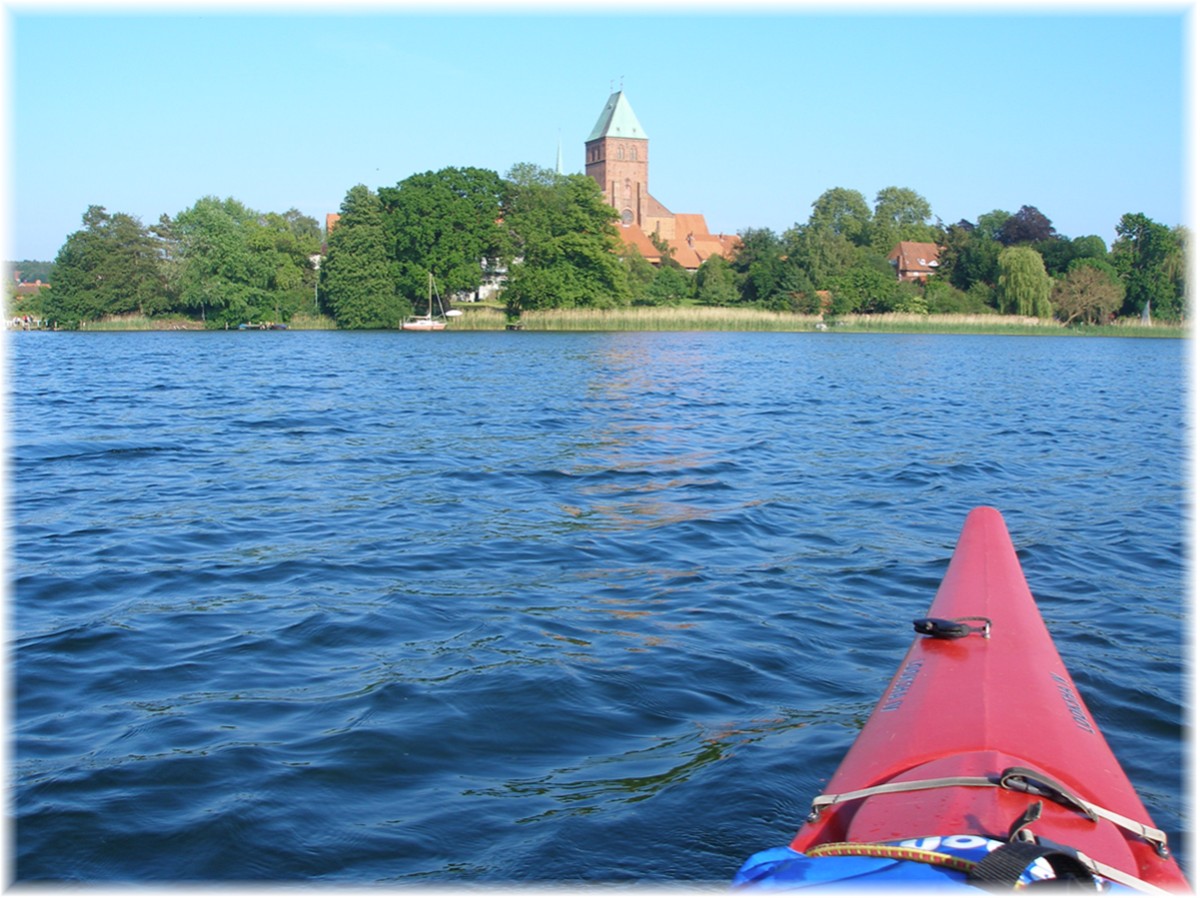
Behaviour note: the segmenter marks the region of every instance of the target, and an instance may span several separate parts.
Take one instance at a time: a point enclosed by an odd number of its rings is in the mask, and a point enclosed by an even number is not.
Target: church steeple
[[[610,96],[594,128],[586,141],[590,142],[605,137],[624,138],[648,140],[623,91],[617,91]]]
[[[584,171],[598,182],[608,203],[617,209],[624,224],[642,226],[646,219],[648,198],[648,138],[637,119],[623,91],[619,90],[610,96],[585,144],[586,162]]]

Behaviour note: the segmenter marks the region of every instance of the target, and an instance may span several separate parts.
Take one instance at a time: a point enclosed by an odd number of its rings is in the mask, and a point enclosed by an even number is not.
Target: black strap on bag
[[[1078,891],[1097,892],[1096,883],[1086,865],[1071,850],[1018,841],[1001,845],[979,861],[968,875],[968,883],[991,892],[1007,892],[1016,889],[1022,874],[1036,859],[1044,859],[1055,873],[1055,878],[1032,882],[1026,889],[1038,886]]]

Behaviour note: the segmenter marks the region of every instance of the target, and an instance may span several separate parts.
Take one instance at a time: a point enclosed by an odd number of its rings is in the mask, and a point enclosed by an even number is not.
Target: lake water
[[[112,881],[287,880],[339,886],[606,882],[724,884],[752,851],[788,842],[894,672],[939,582],[967,511],[982,503],[1003,511],[1034,594],[1081,691],[1158,824],[1182,847],[1186,561],[1185,341],[1022,337],[686,333],[255,333],[13,334],[10,341],[10,467],[14,874],[20,880]]]

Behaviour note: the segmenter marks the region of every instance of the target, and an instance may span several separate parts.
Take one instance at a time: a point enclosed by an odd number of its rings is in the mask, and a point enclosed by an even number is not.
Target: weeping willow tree
[[[999,274],[997,295],[1001,313],[1049,318],[1054,314],[1050,299],[1052,280],[1047,274],[1042,257],[1036,250],[1026,246],[1011,246],[1000,252],[998,259]]]

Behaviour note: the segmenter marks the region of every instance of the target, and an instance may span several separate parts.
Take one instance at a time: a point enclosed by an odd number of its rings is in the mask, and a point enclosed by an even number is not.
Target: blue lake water
[[[1046,621],[1081,691],[1155,819],[1180,849],[1185,808],[1186,342],[1170,340],[724,333],[258,333],[12,334],[9,347],[13,858],[19,881],[300,881],[328,885],[726,882],[750,852],[788,842],[894,672],[942,576],[966,512],[980,503],[1001,508]]]

